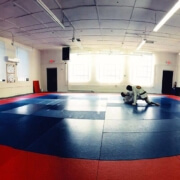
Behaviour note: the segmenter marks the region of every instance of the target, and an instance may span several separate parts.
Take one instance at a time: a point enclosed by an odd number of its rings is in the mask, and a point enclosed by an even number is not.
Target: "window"
[[[6,62],[4,58],[5,58],[5,46],[4,42],[0,41],[0,81],[5,81],[6,77]]]
[[[29,60],[28,51],[19,47],[17,47],[16,50],[16,55],[19,60],[19,62],[17,66],[17,73],[18,81],[26,81],[27,78],[29,78]]]
[[[83,82],[88,82],[90,79],[90,57],[87,55],[83,55],[71,54],[71,58],[70,58],[71,60],[68,65],[70,66],[68,66],[69,78],[69,82],[76,82],[74,83]]]
[[[130,83],[133,85],[152,86],[153,85],[153,81],[154,67],[154,60],[152,55],[143,55],[141,56],[131,56],[130,59]]]
[[[120,55],[96,55],[96,70],[97,80],[102,83],[118,83],[122,81],[124,72],[124,56]]]

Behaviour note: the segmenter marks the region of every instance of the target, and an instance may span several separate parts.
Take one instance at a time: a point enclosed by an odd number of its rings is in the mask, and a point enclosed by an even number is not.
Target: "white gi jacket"
[[[128,92],[125,94],[127,94],[123,99],[123,100],[125,103],[129,103],[132,104],[133,103],[133,99],[134,97],[133,92]]]
[[[147,97],[147,93],[144,89],[143,90],[141,86],[132,86],[132,90],[134,95],[134,100],[133,105],[136,105],[137,101],[137,98],[144,99],[148,98]]]

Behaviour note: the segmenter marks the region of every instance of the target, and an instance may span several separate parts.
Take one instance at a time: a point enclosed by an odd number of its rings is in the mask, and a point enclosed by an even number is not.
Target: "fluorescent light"
[[[60,21],[50,9],[46,6],[42,0],[36,0],[39,5],[50,15],[52,19],[56,22],[64,29],[66,28],[64,26]]]
[[[136,50],[138,50],[146,43],[146,39],[142,40],[142,41],[139,45]]]
[[[172,7],[172,8],[164,17],[155,27],[153,30],[155,32],[157,32],[169,19],[180,7],[180,0]]]

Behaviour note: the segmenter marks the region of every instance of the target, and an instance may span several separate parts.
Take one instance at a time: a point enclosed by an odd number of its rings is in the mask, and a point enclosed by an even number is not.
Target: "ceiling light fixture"
[[[73,35],[72,39],[71,39],[74,44],[81,49],[83,49],[83,47],[81,43],[81,39],[79,38],[75,38],[75,29],[73,27]]]
[[[141,43],[139,45],[136,50],[142,49],[140,48],[146,43],[146,39],[143,39]]]
[[[64,26],[60,21],[50,9],[46,6],[42,0],[36,0],[37,3],[49,14],[52,19],[56,22],[64,29],[66,28]]]
[[[72,41],[73,42],[77,45],[75,46],[77,46],[81,49],[83,49],[81,42],[81,40],[79,38],[75,39],[77,38],[73,38]]]
[[[172,7],[172,8],[164,17],[155,27],[153,30],[155,32],[156,32],[169,20],[172,15],[173,17],[173,15],[180,7],[180,0]]]

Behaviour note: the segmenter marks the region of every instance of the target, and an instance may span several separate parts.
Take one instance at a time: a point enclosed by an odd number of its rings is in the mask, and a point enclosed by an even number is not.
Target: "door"
[[[57,92],[57,68],[47,68],[47,88],[48,92]]]
[[[173,71],[163,71],[162,87],[162,94],[171,94],[172,88],[173,73]]]

